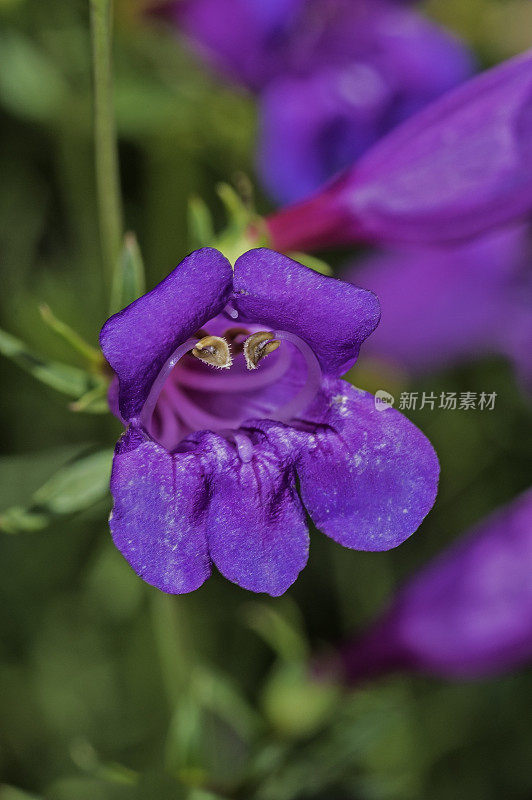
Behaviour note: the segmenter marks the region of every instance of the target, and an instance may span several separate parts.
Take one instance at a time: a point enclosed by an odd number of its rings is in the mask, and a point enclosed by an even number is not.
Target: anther
[[[204,362],[214,367],[227,369],[231,367],[232,361],[231,351],[228,343],[225,339],[220,337],[208,335],[198,341],[192,350],[192,355]]]
[[[252,335],[244,342],[244,354],[248,370],[256,369],[259,362],[263,358],[276,350],[280,345],[281,341],[273,339],[273,332],[262,331]]]

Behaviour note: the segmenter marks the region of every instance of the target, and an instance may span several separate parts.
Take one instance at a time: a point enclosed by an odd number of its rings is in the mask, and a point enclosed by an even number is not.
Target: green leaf
[[[213,241],[215,236],[212,218],[211,214],[207,205],[199,196],[194,196],[189,199],[188,210],[188,226],[190,245],[193,249],[209,246]]]
[[[51,517],[47,514],[18,506],[14,506],[0,513],[0,528],[3,532],[13,534],[23,532],[34,532],[44,529],[49,523]]]
[[[309,650],[309,645],[297,621],[289,619],[287,613],[283,614],[277,609],[264,602],[254,601],[247,603],[244,608],[245,619],[249,627],[257,633],[277,654],[283,662],[300,662],[307,658]],[[287,603],[284,608],[289,612],[293,611]]]
[[[195,665],[192,690],[201,707],[207,709],[228,723],[243,740],[247,741],[253,738],[261,728],[261,719],[231,679],[209,667]]]
[[[0,513],[0,530],[9,533],[27,532],[40,530],[46,527],[54,517],[81,511],[90,507],[106,497],[108,490],[113,451],[107,449],[79,458],[62,468],[33,494],[28,509],[17,506]]]
[[[95,380],[94,376],[82,369],[46,359],[35,353],[30,347],[20,340],[0,329],[0,352],[38,380],[64,394],[77,398],[94,388]]]
[[[70,513],[88,508],[106,495],[108,491],[113,449],[105,449],[75,461],[60,470],[35,493],[33,498],[36,505],[56,514],[65,514]]]
[[[69,405],[70,410],[76,412],[81,412],[94,414],[109,413],[109,406],[107,398],[107,392],[108,386],[106,381],[102,379],[100,383],[77,400]]]
[[[121,310],[145,293],[145,274],[144,265],[137,239],[134,233],[130,232],[125,235],[122,249],[117,266],[114,272],[111,294],[111,314],[115,313]]]
[[[30,40],[14,34],[4,35],[0,40],[0,59],[2,66],[0,73],[0,98],[4,106],[15,115],[43,122],[48,122],[58,115],[68,94],[68,86],[63,76],[47,53],[33,44]]]
[[[37,795],[28,793],[15,787],[2,784],[0,787],[0,800],[39,800],[39,797]]]
[[[286,254],[294,260],[323,275],[331,277],[334,274],[332,268],[324,261],[310,254],[301,252],[290,252]]]
[[[47,304],[41,304],[39,308],[43,321],[59,336],[71,346],[75,351],[79,353],[92,365],[96,367],[101,365],[104,359],[100,350],[92,346],[88,343],[70,326],[58,318]]]
[[[216,188],[217,193],[223,204],[227,215],[228,223],[228,227],[234,231],[244,232],[254,219],[256,215],[252,206],[243,199],[232,186],[226,183],[219,183]]]

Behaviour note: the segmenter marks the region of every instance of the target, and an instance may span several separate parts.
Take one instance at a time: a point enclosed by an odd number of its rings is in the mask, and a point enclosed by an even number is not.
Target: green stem
[[[117,144],[114,115],[112,81],[111,37],[112,19],[112,0],[90,0],[92,38],[94,93],[95,160],[100,234],[105,280],[109,289],[119,255],[123,230]]]

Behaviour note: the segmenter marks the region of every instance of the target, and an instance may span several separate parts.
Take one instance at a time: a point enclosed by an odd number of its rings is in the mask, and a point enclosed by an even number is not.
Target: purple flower
[[[381,322],[365,348],[365,354],[389,361],[413,373],[419,373],[485,355],[498,354],[507,355],[515,361],[523,379],[529,381],[532,377],[532,283],[530,230],[526,225],[489,234],[462,245],[445,248],[418,248],[406,247],[365,256],[344,274],[345,278],[376,293],[380,301],[382,312]]]
[[[237,259],[235,270],[217,250],[206,248],[192,253],[156,288],[108,320],[101,332],[101,347],[117,378],[109,402],[128,427],[116,447],[111,482],[114,504],[110,525],[115,543],[138,574],[167,593],[194,591],[209,577],[212,563],[230,580],[250,590],[279,595],[291,585],[307,561],[308,537],[303,504],[319,529],[344,546],[364,550],[385,550],[398,545],[416,530],[434,502],[439,469],[435,453],[425,436],[396,410],[377,411],[373,397],[338,379],[356,360],[361,344],[377,325],[380,310],[374,294],[314,272],[284,256],[265,249],[252,250]],[[295,486],[298,476],[301,499]]]
[[[352,682],[398,669],[407,669],[454,678],[475,678],[515,668],[532,658],[532,490],[530,490],[483,522],[466,538],[457,543],[418,574],[396,596],[389,611],[360,639],[347,646],[342,653],[342,660],[348,680]]]
[[[177,0],[162,7],[165,15],[179,27],[216,71],[259,94],[260,132],[257,161],[261,179],[273,198],[283,203],[294,202],[317,190],[324,182],[349,165],[386,132],[444,92],[467,79],[473,71],[472,58],[465,46],[437,25],[393,0],[212,0]]]
[[[423,244],[452,241],[473,236],[526,215],[532,209],[532,50],[475,78],[441,98],[394,130],[364,155],[358,163],[310,199],[271,216],[268,222],[273,246],[279,250],[302,250],[361,241],[405,242]]]
[[[312,69],[284,73],[271,82],[261,94],[259,106],[259,126],[258,169],[263,183],[273,198],[283,203],[294,202],[308,196],[343,169],[351,165],[372,145],[400,123],[448,90],[469,78],[472,73],[472,58],[462,44],[419,14],[391,3],[351,2],[343,5],[335,20],[310,58]]]

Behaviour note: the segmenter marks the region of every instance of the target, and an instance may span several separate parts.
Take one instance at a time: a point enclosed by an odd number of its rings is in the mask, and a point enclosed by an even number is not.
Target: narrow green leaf
[[[29,506],[25,508],[18,506],[10,508],[0,513],[0,530],[9,533],[29,532],[41,530],[47,526],[54,517],[85,510],[107,496],[113,451],[106,449],[78,459],[63,467],[33,494]]]
[[[54,62],[43,49],[39,48],[29,39],[16,34],[4,35],[0,41],[0,59],[3,67],[0,73],[0,97],[3,106],[16,115],[35,121],[46,122],[56,118],[68,94],[68,85]]]
[[[39,308],[43,321],[59,336],[69,344],[73,349],[81,354],[92,366],[98,366],[102,364],[104,359],[100,350],[92,346],[83,339],[72,327],[65,323],[57,317],[55,315],[47,304],[41,304]]]
[[[109,408],[107,397],[107,392],[108,384],[103,379],[99,384],[76,401],[69,405],[70,410],[76,412],[81,412],[94,414],[109,413]]]
[[[200,706],[190,694],[183,693],[175,709],[169,726],[164,755],[164,762],[167,769],[187,784],[199,786],[205,782],[206,776],[202,766],[201,745],[204,727],[203,715]]]
[[[209,246],[213,241],[215,236],[212,218],[211,214],[207,205],[199,196],[194,196],[189,199],[188,210],[188,226],[190,245],[193,249]]]
[[[41,530],[49,524],[49,515],[38,511],[34,511],[18,506],[14,506],[0,513],[0,528],[3,532],[13,534],[23,532],[32,532]]]
[[[248,741],[254,737],[261,728],[261,718],[240,692],[237,686],[227,677],[211,668],[196,664],[193,679],[193,692],[200,705],[228,723],[244,741]]]
[[[125,236],[117,267],[114,272],[111,294],[111,313],[116,313],[140,297],[145,291],[145,274],[144,265],[137,239],[134,233],[128,232]]]
[[[55,514],[65,514],[70,513],[88,508],[106,495],[108,491],[110,471],[113,454],[113,449],[108,449],[91,454],[73,462],[60,470],[35,493],[33,499],[36,506],[41,507]]]
[[[285,614],[265,603],[257,601],[253,601],[246,604],[244,608],[245,619],[249,627],[257,633],[278,655],[283,661],[290,662],[302,661],[308,656],[309,646],[302,631],[298,629],[292,620]]]
[[[333,276],[333,270],[326,262],[310,254],[301,252],[289,252],[287,255],[294,260],[323,275],[328,276]]]
[[[15,787],[4,784],[0,785],[0,800],[39,800],[38,796],[32,793],[31,794],[24,791]]]
[[[46,359],[36,353],[22,341],[0,329],[0,352],[38,380],[60,392],[73,397],[78,398],[93,388],[95,379],[91,374],[82,369]]]
[[[217,193],[223,204],[228,218],[229,228],[235,230],[244,231],[255,217],[255,213],[253,209],[246,204],[233,187],[226,183],[219,183],[216,188]]]

